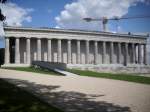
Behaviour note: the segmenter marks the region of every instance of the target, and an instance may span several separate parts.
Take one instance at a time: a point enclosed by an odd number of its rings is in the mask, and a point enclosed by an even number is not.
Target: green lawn
[[[131,74],[121,74],[105,73],[100,73],[91,71],[87,71],[72,69],[67,70],[69,71],[76,74],[84,76],[89,76],[93,77],[106,78],[110,79],[121,80],[133,82],[148,84],[150,84],[150,77],[138,76],[134,74],[135,75]],[[14,68],[4,68],[7,69],[11,69],[15,70],[22,71],[32,72],[45,74],[56,75],[61,75],[52,71],[49,71],[45,69],[36,68],[32,67],[16,67]]]
[[[9,83],[1,79],[0,80],[0,112],[62,112],[62,111],[43,102],[36,97],[29,93]]]
[[[22,71],[30,72],[39,73],[53,75],[61,75],[55,72],[51,71],[50,71],[46,69],[37,68],[31,67],[14,67],[12,68],[8,67],[3,69],[8,69]]]
[[[96,77],[103,78],[113,79],[117,80],[121,80],[133,82],[142,83],[146,84],[150,84],[150,77],[138,76],[126,74],[119,74],[105,73],[101,73],[90,71],[85,71],[81,70],[69,69],[71,70],[67,70],[73,73],[75,73],[79,75],[86,76]]]

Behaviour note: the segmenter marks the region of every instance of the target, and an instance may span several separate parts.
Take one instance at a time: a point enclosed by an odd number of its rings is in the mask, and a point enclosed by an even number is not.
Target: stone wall
[[[114,64],[109,65],[111,64],[106,65],[108,64],[102,65],[104,64],[100,65],[75,65],[67,64],[67,67],[71,69],[87,70],[99,72],[106,73],[132,73],[136,74],[134,73],[139,74],[150,74],[150,66],[140,65],[141,66],[137,65],[132,65],[124,66],[119,64],[115,65],[117,64],[113,65]]]

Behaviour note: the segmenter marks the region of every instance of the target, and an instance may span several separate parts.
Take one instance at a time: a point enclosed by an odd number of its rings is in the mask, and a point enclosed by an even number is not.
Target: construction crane
[[[146,18],[150,18],[150,15],[145,15],[147,16],[136,16],[124,17],[118,18],[120,17],[115,17],[111,18],[103,17],[98,19],[96,18],[83,18],[83,20],[87,21],[85,22],[98,21],[102,21],[102,23],[103,31],[106,32],[107,30],[107,25],[108,21],[116,21],[124,19],[139,19]]]

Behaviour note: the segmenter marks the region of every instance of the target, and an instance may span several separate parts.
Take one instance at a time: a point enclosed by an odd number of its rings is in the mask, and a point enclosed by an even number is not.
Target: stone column
[[[77,63],[80,64],[80,40],[77,40]]]
[[[106,62],[106,42],[102,41],[104,42],[101,44],[103,44],[103,48],[102,59],[102,63],[105,64]]]
[[[124,58],[125,56],[124,61],[124,65],[127,66],[128,62],[128,43],[125,43],[125,54]]]
[[[94,48],[95,54],[94,52],[95,57],[94,55],[94,60],[95,64],[98,64],[98,42],[96,40],[94,43]]]
[[[27,64],[30,64],[31,62],[31,53],[30,46],[31,46],[30,42],[30,38],[27,38],[26,41],[26,47],[27,57],[26,55],[27,59]]]
[[[112,42],[110,42],[110,48],[111,46],[110,51],[111,49],[110,54],[110,63],[113,64],[114,62],[114,43]]]
[[[146,66],[147,64],[147,45],[146,44],[142,45],[145,46],[143,48],[144,52],[143,57],[144,58],[143,62]]]
[[[71,64],[71,40],[68,40],[67,43],[67,54],[68,64]]]
[[[9,42],[9,38],[6,37],[5,40],[5,64],[9,64],[10,62],[10,56],[9,45],[10,47]]]
[[[18,64],[20,63],[20,43],[19,38],[16,38],[15,41],[15,63]]]
[[[89,64],[89,40],[86,40],[86,64]]]
[[[121,43],[118,42],[118,63],[121,64],[121,54],[122,56],[121,49]]]
[[[136,60],[136,54],[135,43],[132,43],[132,63],[135,64]]]
[[[138,63],[141,64],[142,64],[142,55],[141,48],[141,44],[138,44]]]
[[[61,53],[61,48],[62,50],[61,45],[61,39],[58,39],[58,44],[57,51],[58,49],[58,54],[57,59],[58,57],[58,62],[61,62],[62,59],[60,58],[62,58]]]
[[[51,47],[51,39],[48,39],[47,47],[48,49],[48,53],[46,54],[48,54],[47,58],[48,56],[48,61],[51,62],[52,60],[52,56],[51,52],[52,54]]]
[[[41,39],[39,37],[37,40],[37,57],[38,61],[41,61]]]

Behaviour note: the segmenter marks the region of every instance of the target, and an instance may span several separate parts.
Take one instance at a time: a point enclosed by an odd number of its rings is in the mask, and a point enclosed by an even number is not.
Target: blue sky
[[[59,13],[63,10],[65,5],[68,3],[71,3],[75,0],[12,0],[10,1],[17,4],[21,7],[26,8],[32,8],[34,9],[33,13],[29,14],[32,16],[32,21],[31,23],[25,22],[23,22],[23,26],[30,27],[54,27],[56,26],[55,17],[59,15]]]
[[[23,8],[32,8],[35,10],[30,14],[32,18],[32,22],[23,22],[23,26],[30,27],[55,27],[57,24],[55,18],[55,17],[60,15],[61,11],[64,10],[64,6],[67,4],[71,3],[78,0],[11,0],[12,3],[16,3],[19,6]],[[150,32],[150,18],[146,19],[140,19],[126,20],[122,20],[117,24],[119,24],[123,31],[128,32],[128,31],[135,32]],[[134,6],[132,6],[128,9],[128,13],[124,16],[129,16],[146,15],[150,15],[150,5],[143,3],[138,3]],[[109,22],[110,30],[115,31],[116,29],[117,22],[113,21],[114,22]]]
[[[35,12],[31,13],[32,18],[32,22],[30,23],[24,22],[23,24],[24,26],[41,27],[55,27],[56,23],[54,19],[60,12],[60,11],[64,9],[65,4],[69,2],[70,1],[72,0],[43,0],[45,1],[41,0],[38,0],[38,3],[37,0],[25,0],[27,1],[21,0],[14,0],[12,1],[16,3],[20,6],[26,8],[33,8]]]
[[[125,31],[130,32],[128,31],[135,32],[150,32],[150,18],[146,18],[148,19],[140,19],[126,20],[122,20],[120,23],[120,25]],[[136,6],[130,7],[128,13],[124,16],[130,16],[145,15],[150,15],[150,5],[146,5],[142,3],[138,3]]]
[[[99,18],[103,16],[111,17],[115,16],[124,17],[131,16],[146,15],[150,15],[150,3],[146,3],[141,0],[122,0],[120,3],[120,0],[109,0],[112,2],[111,3],[105,0],[8,0],[7,7],[4,7],[3,11],[8,15],[8,25],[12,26],[17,25],[15,26],[36,27],[50,27],[55,28],[55,27],[59,28],[74,29],[97,30],[101,30],[102,25],[98,22],[87,23],[83,21],[82,22],[82,18],[86,16],[90,17]],[[139,33],[150,32],[150,18],[145,19],[122,20],[118,22],[114,21],[109,21],[108,26],[109,31],[116,32],[130,32]],[[14,12],[16,19],[10,19],[15,16],[14,15],[10,15]],[[0,47],[4,46],[1,41],[0,43]],[[15,11],[19,10],[17,13]]]

